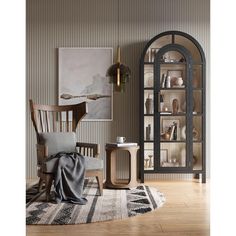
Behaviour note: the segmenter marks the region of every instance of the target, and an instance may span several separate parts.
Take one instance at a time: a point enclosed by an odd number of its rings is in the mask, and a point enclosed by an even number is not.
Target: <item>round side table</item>
[[[106,180],[104,184],[105,189],[106,188],[131,188],[135,187],[139,184],[137,180],[137,151],[139,150],[139,146],[135,145],[131,146],[125,146],[119,147],[115,145],[112,145],[106,144]],[[128,151],[129,155],[129,182],[127,183],[122,183],[117,181],[116,174],[116,152],[117,150],[121,150]]]

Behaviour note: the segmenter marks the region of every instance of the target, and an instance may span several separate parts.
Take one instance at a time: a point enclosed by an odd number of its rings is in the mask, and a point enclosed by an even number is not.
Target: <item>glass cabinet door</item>
[[[144,137],[144,170],[154,170],[154,75],[153,64],[148,64],[144,66],[144,98],[143,102],[144,110],[144,125],[143,129]]]
[[[159,62],[155,65],[157,69],[156,80],[157,111],[156,119],[158,125],[156,134],[157,144],[156,151],[159,157],[157,165],[158,169],[175,168],[183,169],[184,168],[189,168],[188,154],[191,150],[188,145],[189,133],[188,132],[192,125],[192,121],[189,120],[189,100],[191,96],[191,90],[188,88],[193,86],[190,83],[190,75],[185,58],[185,56],[178,51],[167,51],[161,58]]]

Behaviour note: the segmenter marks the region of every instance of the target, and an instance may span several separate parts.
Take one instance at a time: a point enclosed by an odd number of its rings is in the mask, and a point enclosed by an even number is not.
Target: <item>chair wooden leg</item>
[[[45,180],[46,184],[46,201],[49,201],[50,199],[50,192],[52,184],[53,178],[51,175],[46,175],[46,182]]]
[[[38,188],[38,192],[40,192],[42,188],[43,183],[43,179],[41,178],[39,179]]]
[[[102,172],[100,173],[98,173],[100,174],[96,176],[96,177],[98,184],[100,195],[101,197],[103,194],[103,176]]]

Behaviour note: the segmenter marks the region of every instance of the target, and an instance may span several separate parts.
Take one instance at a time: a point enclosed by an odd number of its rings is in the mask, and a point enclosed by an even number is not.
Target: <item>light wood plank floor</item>
[[[156,181],[154,182],[146,181],[145,184],[151,186],[158,187],[161,192],[163,192],[166,198],[166,202],[163,207],[155,211],[143,215],[122,220],[96,223],[76,225],[54,226],[49,225],[47,226],[27,226],[26,231],[28,236],[62,236],[66,235],[75,236],[111,236],[119,235],[126,236],[126,235],[133,236],[187,236],[206,236],[210,235],[209,198],[209,184],[204,184],[198,183],[198,180],[193,180],[191,181]]]

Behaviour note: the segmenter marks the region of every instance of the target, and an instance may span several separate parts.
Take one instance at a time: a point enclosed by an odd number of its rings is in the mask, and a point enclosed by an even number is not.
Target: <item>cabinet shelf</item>
[[[160,65],[186,65],[186,62],[160,62]]]
[[[162,140],[159,142],[164,143],[186,143],[186,140]]]
[[[154,87],[145,87],[144,90],[154,90]]]
[[[175,114],[171,113],[167,114],[169,113],[162,113],[161,111],[160,116],[186,116],[186,113],[179,113]]]
[[[186,87],[173,87],[169,88],[160,88],[161,92],[163,89],[163,91],[168,90],[186,90]]]

